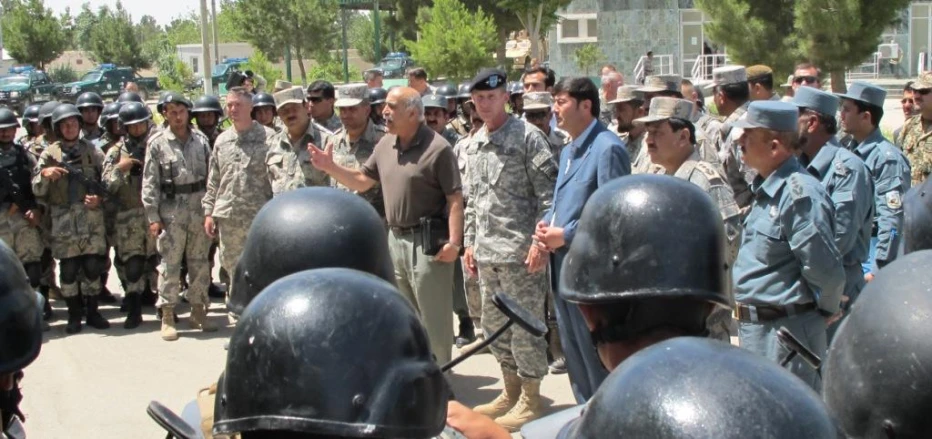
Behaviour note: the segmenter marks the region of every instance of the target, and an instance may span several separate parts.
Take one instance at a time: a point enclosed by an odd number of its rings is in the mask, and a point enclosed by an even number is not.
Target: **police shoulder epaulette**
[[[804,199],[809,198],[808,192],[804,186],[802,179],[802,174],[794,173],[788,177],[787,182],[790,193],[791,199],[795,201]]]
[[[834,171],[837,175],[842,176],[846,176],[849,172],[850,171],[847,165],[841,160],[836,160],[834,163]]]
[[[712,184],[712,182],[719,183],[724,182],[724,179],[720,173],[716,170],[714,166],[709,163],[702,161],[697,161],[695,168],[701,172]]]

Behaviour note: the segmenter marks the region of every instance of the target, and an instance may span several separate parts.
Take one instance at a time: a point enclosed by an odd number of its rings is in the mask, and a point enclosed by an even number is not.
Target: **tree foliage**
[[[588,77],[593,68],[597,67],[601,61],[605,60],[605,55],[596,44],[589,43],[581,46],[575,50],[574,55],[576,64]]]
[[[355,48],[362,59],[373,64],[377,63],[381,60],[375,56],[375,28],[374,15],[356,14],[351,13],[348,26],[348,40],[351,47]],[[381,43],[381,55],[383,56],[389,51],[390,45],[390,34],[385,23],[390,19],[388,13],[380,12],[381,16],[381,33],[380,37]]]
[[[433,77],[443,76],[457,80],[473,76],[479,69],[493,65],[490,55],[496,43],[496,29],[492,18],[481,10],[471,12],[457,0],[436,0],[433,7],[429,10],[429,17],[420,14],[417,20],[421,38],[417,41],[405,41],[406,46],[410,48],[413,56]]]
[[[46,64],[58,58],[68,46],[69,42],[60,19],[55,17],[51,9],[45,7],[42,0],[4,0],[2,4],[4,12],[2,21],[4,48],[9,51],[11,56],[21,63],[35,65],[39,68],[44,68]]]
[[[87,50],[89,50],[94,60],[103,63],[111,63],[136,69],[149,67],[153,60],[144,56],[138,34],[129,14],[118,1],[113,9],[105,5],[100,7],[93,25],[88,32]]]
[[[283,79],[284,76],[281,70],[275,67],[261,51],[255,51],[245,64],[240,66],[241,71],[250,70],[252,71],[266,80],[267,84],[274,84],[275,80]]]
[[[180,59],[176,53],[171,51],[162,53],[156,63],[159,69],[158,79],[162,89],[183,92],[186,85],[192,82],[194,77],[190,67]]]

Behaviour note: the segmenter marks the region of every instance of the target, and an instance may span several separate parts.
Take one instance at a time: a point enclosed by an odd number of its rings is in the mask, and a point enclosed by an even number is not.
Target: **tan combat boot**
[[[192,308],[189,322],[191,329],[199,329],[204,332],[212,332],[217,331],[217,327],[210,323],[207,317],[207,310],[206,305],[192,305]]]
[[[179,336],[175,326],[173,306],[167,305],[161,306],[162,315],[161,336],[163,340],[170,341],[178,340]]]
[[[490,403],[477,406],[473,409],[476,412],[494,419],[507,413],[516,405],[521,394],[521,380],[515,372],[502,367],[504,383],[504,389],[500,395]]]
[[[469,352],[472,349],[480,344],[485,341],[485,337],[480,328],[480,330],[476,333],[476,337],[474,341],[470,343],[463,346],[460,350],[461,353]],[[490,351],[487,345],[486,347],[475,353],[476,355],[481,354],[489,353]]]
[[[515,405],[505,415],[495,419],[495,422],[510,432],[516,432],[525,424],[538,418],[542,415],[540,396],[540,379],[525,379],[521,378],[521,392],[520,397]]]

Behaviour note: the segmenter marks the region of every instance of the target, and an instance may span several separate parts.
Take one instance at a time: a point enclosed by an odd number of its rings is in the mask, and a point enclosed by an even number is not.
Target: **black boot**
[[[99,300],[97,296],[87,296],[85,299],[87,317],[86,318],[87,325],[97,329],[108,329],[110,326],[109,322],[99,313],[98,308]]]
[[[101,287],[101,291],[98,296],[99,303],[109,304],[113,304],[117,303],[117,299],[109,290],[107,286],[107,282],[109,275],[109,271],[105,271],[100,277]]]
[[[43,318],[45,321],[49,321],[53,316],[53,311],[50,303],[49,292],[49,288],[46,284],[39,287],[40,294],[44,297]]]
[[[141,297],[139,293],[131,293],[126,293],[125,298],[127,305],[128,313],[123,325],[125,329],[133,329],[139,326],[143,321],[141,303]]]
[[[222,287],[221,285],[214,282],[211,282],[208,288],[208,297],[213,298],[224,299],[226,294],[226,288]]]
[[[83,308],[82,304],[82,300],[80,296],[76,296],[65,299],[68,311],[68,321],[66,327],[66,334],[73,334],[81,332],[82,328],[82,312]]]
[[[455,339],[455,346],[459,349],[475,340],[475,333],[472,321],[468,315],[458,315],[459,325],[459,333]]]
[[[156,305],[158,299],[158,295],[152,290],[150,281],[146,280],[145,287],[141,295],[141,301],[142,305],[151,307]]]
[[[120,313],[124,313],[128,312],[129,303],[129,294],[131,293],[126,293],[123,297],[121,301],[121,305],[119,309]]]

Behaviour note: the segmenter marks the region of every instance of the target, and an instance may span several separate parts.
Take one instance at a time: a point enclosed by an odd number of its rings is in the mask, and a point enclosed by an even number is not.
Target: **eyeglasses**
[[[322,97],[317,96],[313,97],[308,97],[308,100],[314,103],[319,103],[323,101],[325,99]]]
[[[794,83],[797,84],[807,83],[812,84],[817,83],[819,80],[817,76],[800,76],[794,78]]]
[[[541,120],[546,118],[549,112],[545,111],[534,111],[532,112],[525,112],[525,116],[527,120]]]

